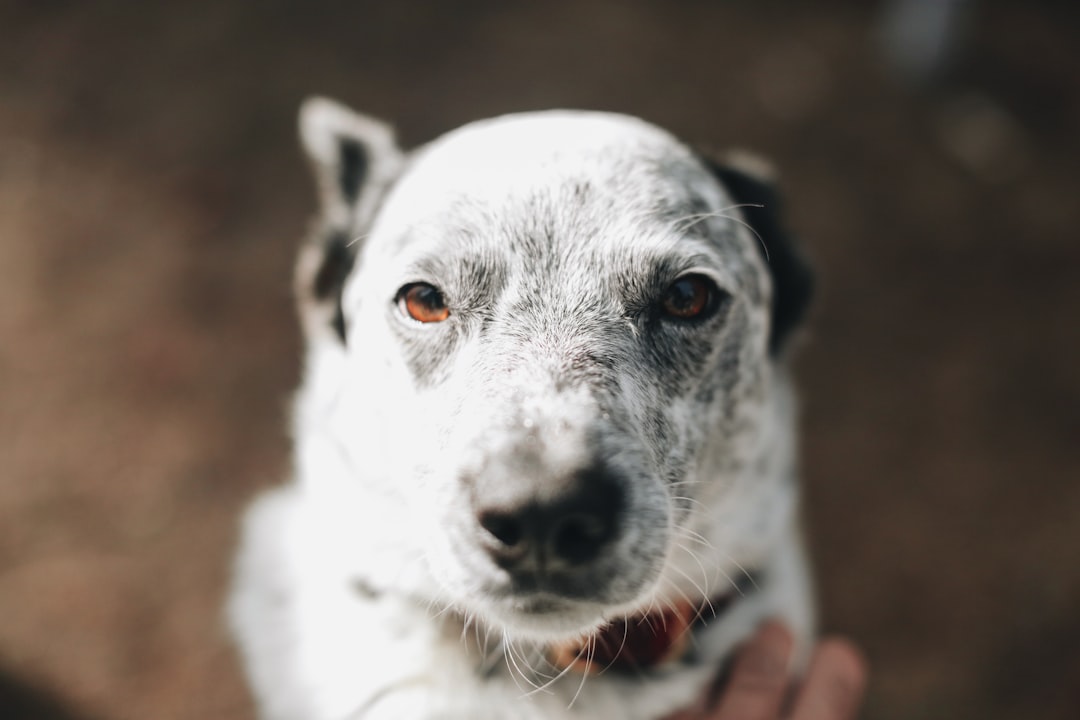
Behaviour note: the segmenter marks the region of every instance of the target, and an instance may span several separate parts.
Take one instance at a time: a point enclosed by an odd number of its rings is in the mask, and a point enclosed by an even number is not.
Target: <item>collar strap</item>
[[[721,595],[694,604],[687,600],[681,600],[661,610],[614,620],[591,635],[574,641],[552,645],[548,651],[548,661],[559,671],[567,670],[584,674],[595,674],[609,670],[632,672],[650,669],[683,657],[690,649],[693,632],[721,619],[738,601],[757,588],[757,575],[753,572],[745,572],[731,590]]]

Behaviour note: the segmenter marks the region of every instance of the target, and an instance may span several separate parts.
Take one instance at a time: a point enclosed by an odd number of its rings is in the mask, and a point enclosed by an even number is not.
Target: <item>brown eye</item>
[[[425,283],[415,283],[405,286],[399,293],[398,304],[402,311],[414,320],[423,323],[432,323],[444,321],[448,318],[450,313],[441,292],[432,285]]]
[[[662,299],[661,306],[665,315],[671,318],[682,320],[702,319],[713,312],[719,304],[721,292],[708,277],[698,274],[691,274],[678,279],[667,289]]]

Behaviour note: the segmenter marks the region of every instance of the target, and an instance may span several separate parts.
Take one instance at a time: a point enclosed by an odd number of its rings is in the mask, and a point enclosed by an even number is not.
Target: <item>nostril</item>
[[[479,516],[479,525],[501,545],[508,549],[513,549],[524,542],[524,530],[521,522],[515,515],[497,512],[482,512]]]
[[[517,572],[563,572],[593,562],[610,549],[620,533],[620,523],[626,503],[621,477],[601,469],[588,469],[565,478],[553,477],[542,499],[535,484],[523,484],[522,491],[510,496],[505,492],[486,503],[474,505],[474,539],[499,567]]]
[[[610,517],[586,513],[573,513],[561,519],[551,536],[556,556],[570,563],[575,564],[586,562],[594,558],[613,534],[613,523]]]

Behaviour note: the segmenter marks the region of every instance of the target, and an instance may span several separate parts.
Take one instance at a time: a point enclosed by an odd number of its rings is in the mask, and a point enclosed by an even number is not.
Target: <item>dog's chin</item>
[[[515,575],[493,565],[478,553],[457,553],[450,556],[447,566],[458,568],[460,572],[443,575],[438,586],[456,596],[456,605],[466,617],[518,639],[545,642],[564,641],[589,635],[613,620],[630,615],[649,603],[655,593],[662,569],[662,560],[631,564],[610,559],[600,567],[568,569],[537,575],[523,572]]]
[[[477,610],[476,615],[490,626],[498,628],[511,638],[541,642],[560,642],[580,637],[592,633],[602,626],[612,614],[612,607],[604,603],[571,599],[549,594],[536,594],[527,596],[502,598],[482,603],[482,607]]]

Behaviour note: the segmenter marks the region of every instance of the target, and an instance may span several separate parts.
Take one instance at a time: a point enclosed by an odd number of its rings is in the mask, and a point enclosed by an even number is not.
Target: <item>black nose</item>
[[[569,481],[562,484],[563,490],[554,497],[538,501],[536,492],[522,493],[527,498],[512,504],[478,508],[476,514],[485,547],[497,563],[506,569],[520,569],[526,566],[541,570],[559,566],[579,566],[592,560],[618,536],[619,519],[624,503],[622,485],[609,471],[589,470],[578,473]]]

